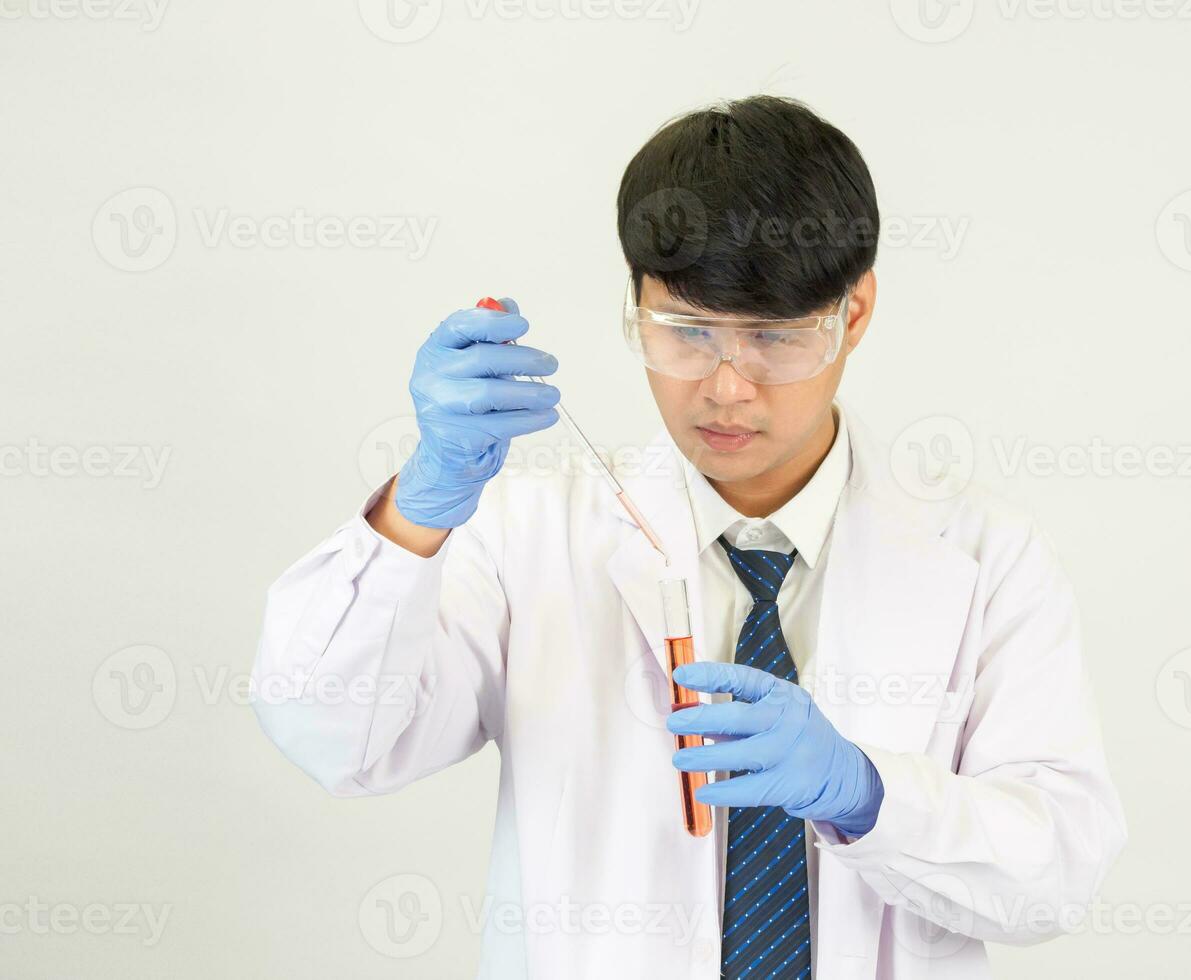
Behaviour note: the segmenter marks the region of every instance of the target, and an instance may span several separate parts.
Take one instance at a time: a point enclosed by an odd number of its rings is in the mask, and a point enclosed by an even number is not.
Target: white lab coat
[[[485,489],[478,511],[432,559],[421,559],[377,538],[358,516],[282,575],[269,591],[263,638],[254,670],[255,708],[263,728],[285,755],[337,797],[393,792],[496,741],[503,758],[488,893],[505,918],[488,917],[481,978],[711,980],[718,975],[720,925],[713,835],[693,839],[681,828],[673,739],[664,727],[666,696],[658,559],[598,478],[587,473],[498,475]],[[1050,548],[1029,520],[971,490],[938,504],[910,498],[889,477],[888,450],[849,412],[854,465],[833,526],[813,679],[804,679],[835,728],[861,746],[879,770],[886,793],[876,828],[856,842],[841,841],[827,826],[811,825],[819,856],[816,976],[822,980],[990,977],[983,940],[1027,944],[1050,936],[1092,897],[1125,837],[1120,806],[1107,772],[1082,664],[1073,594]],[[703,645],[695,534],[676,450],[662,429],[623,484],[671,549],[674,573],[688,579],[697,652]],[[347,684],[377,678],[376,696],[318,697],[332,677]]]

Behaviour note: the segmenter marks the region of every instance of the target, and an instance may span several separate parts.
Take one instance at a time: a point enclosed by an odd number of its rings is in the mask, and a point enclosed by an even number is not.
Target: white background
[[[617,314],[625,275],[615,236],[614,192],[630,155],[671,115],[714,100],[767,92],[803,98],[856,140],[873,172],[887,226],[909,225],[912,239],[881,242],[878,313],[844,380],[849,406],[886,437],[911,451],[923,445],[1038,513],[1075,583],[1113,771],[1126,804],[1132,839],[1081,933],[1038,948],[993,950],[998,977],[1177,977],[1191,957],[1187,763],[1191,721],[1188,603],[1191,495],[1188,300],[1191,295],[1191,137],[1185,124],[1191,13],[1172,3],[885,2],[600,4],[597,0],[539,0],[529,5],[433,0],[392,40],[382,0],[317,4],[309,0],[176,0],[161,11],[33,0],[0,0],[0,554],[0,737],[6,790],[0,824],[0,977],[9,978],[470,977],[479,946],[464,900],[481,904],[499,758],[492,749],[387,799],[334,801],[277,753],[242,700],[269,581],[354,511],[410,407],[406,387],[416,346],[445,314],[487,293],[516,296],[532,323],[530,341],[557,354],[566,403],[604,447],[641,444],[659,424],[641,373],[622,348]],[[432,230],[425,249],[300,243],[275,221],[282,245],[240,244],[208,227],[244,215],[247,229],[298,213],[335,219],[404,217]],[[369,917],[370,889],[409,874],[441,899],[441,932],[416,959],[390,959]],[[1076,472],[1096,445],[1152,456]],[[143,908],[118,928],[125,903],[169,915],[156,942]],[[1064,471],[1049,471],[1045,454],[1063,451]]]

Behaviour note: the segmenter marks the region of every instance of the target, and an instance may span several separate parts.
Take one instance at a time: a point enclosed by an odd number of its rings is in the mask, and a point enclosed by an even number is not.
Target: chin
[[[686,454],[691,463],[707,478],[724,482],[731,482],[749,479],[763,472],[767,468],[758,457],[747,451],[734,454],[718,453],[710,449],[696,437],[696,441],[686,447]]]

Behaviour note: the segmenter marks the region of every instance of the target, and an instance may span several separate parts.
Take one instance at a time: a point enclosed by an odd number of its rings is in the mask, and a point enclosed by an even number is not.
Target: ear
[[[859,344],[866,331],[873,314],[876,298],[876,279],[874,270],[870,269],[861,279],[851,294],[847,315],[846,338],[847,353],[851,353]]]

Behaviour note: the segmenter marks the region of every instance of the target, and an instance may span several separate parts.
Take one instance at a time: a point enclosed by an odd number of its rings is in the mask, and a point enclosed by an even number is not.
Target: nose
[[[700,394],[718,404],[725,405],[753,400],[757,395],[756,386],[738,372],[731,360],[722,358],[715,370],[701,383]]]

